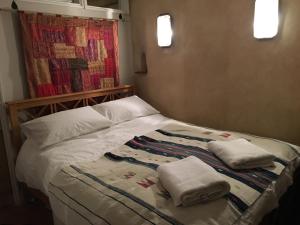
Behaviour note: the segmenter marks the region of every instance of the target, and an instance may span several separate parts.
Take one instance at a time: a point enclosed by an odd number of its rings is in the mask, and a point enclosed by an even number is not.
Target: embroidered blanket
[[[57,218],[65,223],[74,225],[95,224],[120,224],[124,225],[145,224],[213,224],[220,225],[243,224],[258,224],[263,216],[277,206],[278,199],[292,182],[291,178],[295,169],[299,164],[299,155],[293,147],[277,141],[247,136],[249,141],[262,147],[277,156],[274,162],[276,167],[241,170],[233,170],[227,166],[211,152],[207,148],[208,141],[240,138],[244,135],[214,131],[187,125],[171,124],[163,128],[152,132],[146,135],[133,138],[115,151],[108,153],[97,161],[68,166],[58,173],[49,185],[49,196],[54,213]],[[231,184],[231,191],[227,196],[215,201],[190,207],[175,207],[168,193],[160,184],[156,170],[159,165],[182,159],[191,155],[195,156],[211,166]]]

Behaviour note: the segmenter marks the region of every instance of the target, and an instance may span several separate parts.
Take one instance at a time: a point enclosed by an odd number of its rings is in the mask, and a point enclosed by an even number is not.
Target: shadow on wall
[[[8,118],[6,113],[5,102],[19,99],[23,99],[28,96],[25,70],[22,47],[20,36],[19,24],[18,19],[18,15],[15,13],[3,11],[0,11],[0,44],[1,42],[0,60],[1,64],[0,69],[0,113],[4,140],[7,158],[11,180],[12,187],[14,195],[14,200],[19,203],[18,194],[16,180],[14,174],[14,153],[12,149],[10,144],[10,140],[8,122]],[[5,173],[8,178],[9,174],[1,169],[1,172]],[[4,147],[3,149],[4,159],[5,159]]]
[[[18,99],[22,99],[27,96],[27,86],[25,68],[23,56],[20,27],[18,16],[18,14],[14,12],[0,12],[0,41],[1,45],[0,59],[1,63],[0,72],[0,78],[2,89],[3,101],[9,101]]]
[[[133,72],[132,63],[133,65],[132,52],[131,24],[130,20],[126,17],[123,21],[119,21],[119,66],[120,72],[119,70],[120,76],[120,80],[121,84],[132,84],[134,79],[133,74]]]

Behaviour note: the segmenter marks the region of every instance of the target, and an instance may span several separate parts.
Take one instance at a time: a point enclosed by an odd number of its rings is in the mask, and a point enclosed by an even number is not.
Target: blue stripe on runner
[[[267,178],[265,179],[269,182],[271,182],[275,180],[280,176],[271,171],[261,168],[256,168],[254,169],[236,170],[242,172],[252,173],[253,175],[257,175],[255,174],[259,173],[258,176],[264,175],[263,176],[262,178]]]
[[[136,159],[132,157],[128,157],[122,156],[117,155],[110,152],[108,152],[110,156],[108,157],[107,158],[111,160],[115,161],[114,158],[117,157],[120,159],[117,161],[125,161],[129,163],[139,165],[144,166],[156,171],[159,166],[160,165],[156,164],[150,163],[153,165],[149,167],[147,164],[149,164],[142,161]]]
[[[187,135],[183,135],[169,132],[164,130],[159,129],[157,130],[156,131],[164,135],[173,137],[177,137],[191,140],[195,140],[203,142],[207,142],[205,143],[212,141],[216,141],[213,139],[206,138],[191,136]]]
[[[200,150],[205,151],[207,154],[214,155],[212,152],[208,151],[205,149],[198,146],[186,145],[180,144],[178,143],[165,141],[161,140],[157,140],[143,135],[144,136],[135,137],[134,140],[145,141],[146,141],[145,143],[149,142],[154,143],[156,143],[161,145],[163,144],[168,146],[165,147],[173,146],[185,148],[188,148],[189,150],[193,150],[197,152]]]
[[[238,208],[240,212],[244,212],[250,207],[245,203],[239,198],[235,195],[230,192],[228,195],[228,197],[233,204]]]
[[[133,201],[146,208],[156,214],[163,219],[171,224],[176,225],[184,225],[175,219],[163,213],[151,205],[142,200],[143,199],[138,198],[123,190],[108,184],[103,181],[99,178],[89,173],[83,171],[77,167],[73,165],[69,167],[71,167],[79,173],[86,176],[105,187],[122,195],[127,197]]]
[[[151,169],[156,170],[159,165],[151,163],[147,163],[142,161],[140,161],[132,157],[124,157],[116,155],[110,152],[108,152],[104,154],[105,157],[111,160],[115,161],[119,161],[124,160],[130,163],[143,166],[147,167]]]
[[[288,165],[288,161],[287,163],[286,161],[276,157],[273,161],[277,162],[281,164],[286,167]]]

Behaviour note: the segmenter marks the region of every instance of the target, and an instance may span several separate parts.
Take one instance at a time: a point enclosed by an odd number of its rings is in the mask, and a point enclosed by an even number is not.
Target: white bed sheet
[[[149,115],[151,116],[142,117],[126,122],[118,124],[109,128],[85,135],[53,145],[43,150],[39,150],[32,140],[27,140],[23,145],[17,159],[16,168],[16,174],[18,181],[26,183],[29,187],[37,189],[48,195],[48,187],[49,183],[59,170],[69,165],[75,165],[80,162],[97,160],[106,152],[111,151],[117,148],[133,138],[135,136],[143,135],[157,129],[161,128],[170,123],[177,123],[182,124],[184,123],[165,117],[161,114]],[[246,138],[253,136],[236,132],[231,132]],[[298,152],[300,155],[300,147],[298,146],[292,145]],[[265,139],[268,144],[268,139],[262,137],[261,142],[262,146]],[[214,129],[199,127],[199,129],[211,130],[215,131]],[[216,131],[221,133],[226,132],[227,131]],[[281,157],[286,158],[283,154]],[[285,153],[288,154],[289,150]]]
[[[73,165],[79,162],[96,160],[106,152],[111,151],[125,143],[135,136],[142,135],[154,130],[162,127],[174,120],[165,117],[159,114],[139,118],[113,126],[107,129],[102,130],[86,135],[81,136],[71,140],[65,141],[42,150],[39,150],[32,140],[26,140],[22,147],[17,159],[16,168],[16,174],[18,181],[26,183],[29,187],[37,189],[41,191],[47,195],[48,191],[48,185],[52,178],[58,171],[64,167],[72,164]]]

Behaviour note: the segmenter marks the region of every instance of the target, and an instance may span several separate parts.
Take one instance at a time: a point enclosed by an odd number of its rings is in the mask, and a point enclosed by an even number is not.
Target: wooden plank
[[[22,100],[8,102],[5,104],[9,107],[14,107],[17,109],[23,109],[41,106],[48,104],[60,103],[68,101],[77,100],[87,98],[105,96],[109,94],[125,93],[134,92],[134,89],[132,85],[125,85],[123,86],[106,89],[102,89],[85,92],[80,92],[69,94],[60,95],[45,97],[37,98]]]

